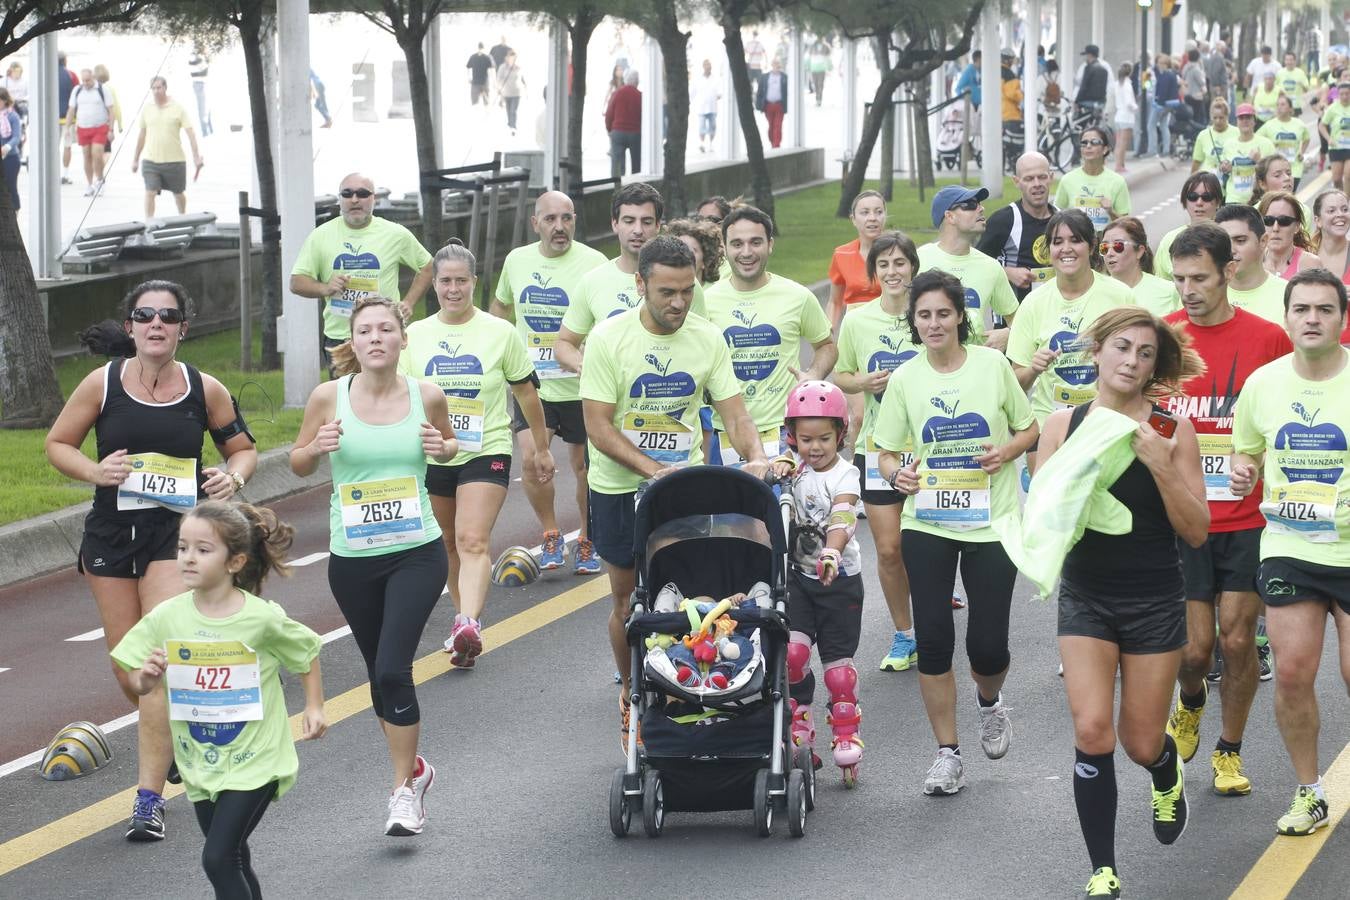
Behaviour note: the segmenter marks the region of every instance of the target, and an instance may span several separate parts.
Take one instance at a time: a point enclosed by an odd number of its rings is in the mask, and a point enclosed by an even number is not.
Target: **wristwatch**
[[[228,471],[227,473],[234,487],[234,492],[239,493],[243,488],[245,484],[245,480],[240,473],[233,471]]]

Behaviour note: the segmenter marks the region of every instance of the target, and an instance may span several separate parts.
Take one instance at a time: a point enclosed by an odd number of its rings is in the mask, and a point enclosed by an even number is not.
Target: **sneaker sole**
[[[165,836],[163,832],[155,832],[149,829],[133,826],[128,828],[125,836],[126,840],[133,842],[154,842],[164,840]]]
[[[879,667],[880,671],[889,671],[896,672],[905,671],[909,669],[917,663],[917,658],[915,657],[900,659],[888,657],[884,659]]]
[[[579,566],[574,569],[574,575],[599,575],[602,571],[599,566],[589,567],[581,567]]]
[[[1313,834],[1318,830],[1329,825],[1329,817],[1317,821],[1309,830],[1282,829],[1277,825],[1277,834],[1285,836],[1308,836]]]
[[[1187,804],[1187,815],[1181,826],[1180,830],[1169,840],[1165,841],[1158,837],[1155,830],[1155,838],[1158,838],[1159,843],[1165,846],[1169,846],[1175,844],[1184,834],[1189,824],[1189,808]],[[1184,803],[1186,800],[1184,782],[1179,800]]]
[[[385,835],[390,836],[401,837],[416,836],[422,833],[424,826],[415,827],[415,829],[406,827],[401,823],[395,823],[386,828]]]
[[[982,744],[982,748],[987,758],[991,760],[997,760],[1006,756],[1010,748],[1010,740],[1008,745],[1004,746],[1001,751],[992,752]]]
[[[480,634],[476,639],[469,639],[462,634],[455,637],[453,642],[454,646],[451,662],[459,668],[469,668],[473,667],[476,657],[482,653],[483,646]],[[463,662],[456,662],[457,658]]]
[[[930,788],[926,785],[923,790],[924,795],[936,797],[947,796],[953,796],[960,792],[965,786],[965,780],[963,776],[954,788],[949,790],[938,787]]]
[[[1241,788],[1227,789],[1220,789],[1216,784],[1213,791],[1220,796],[1246,796],[1251,794],[1252,790],[1250,783],[1245,789]]]

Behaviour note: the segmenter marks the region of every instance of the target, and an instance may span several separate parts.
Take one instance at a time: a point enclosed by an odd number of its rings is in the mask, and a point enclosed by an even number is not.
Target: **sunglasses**
[[[1080,145],[1085,146],[1106,146],[1106,142],[1104,140],[1097,138],[1086,138],[1080,141]]]
[[[1278,225],[1280,227],[1289,227],[1299,222],[1298,218],[1294,216],[1284,215],[1267,215],[1263,217],[1264,224],[1268,227],[1273,227]]]
[[[972,198],[954,204],[949,208],[966,211],[976,211],[980,206],[982,201]]]
[[[366,188],[352,189],[343,189],[339,192],[339,196],[344,199],[358,198],[359,199],[367,199],[373,196],[374,192]]]
[[[1102,241],[1098,246],[1099,253],[1105,255],[1109,250],[1118,254],[1125,252],[1127,246],[1137,246],[1136,241],[1116,240],[1114,241]]]
[[[130,314],[130,318],[134,323],[145,324],[151,322],[157,315],[162,323],[170,325],[183,322],[185,318],[183,311],[176,307],[155,308],[146,306],[134,308]]]
[[[1185,195],[1185,200],[1192,203],[1201,201],[1206,202],[1214,202],[1218,199],[1216,195],[1210,193],[1190,192]]]

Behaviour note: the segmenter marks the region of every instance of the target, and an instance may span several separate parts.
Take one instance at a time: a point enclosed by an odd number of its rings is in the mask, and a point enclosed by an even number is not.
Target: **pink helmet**
[[[845,397],[841,389],[834,384],[825,381],[814,380],[801,382],[789,392],[785,419],[789,425],[797,418],[832,418],[836,420],[839,431],[839,446],[843,447],[847,431],[849,414]],[[795,449],[795,438],[789,426],[788,444]]]

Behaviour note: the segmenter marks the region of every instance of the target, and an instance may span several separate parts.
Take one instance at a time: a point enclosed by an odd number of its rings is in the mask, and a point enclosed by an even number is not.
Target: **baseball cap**
[[[1255,110],[1253,105],[1248,103],[1238,104],[1235,115],[1239,117],[1244,115],[1249,116],[1255,116]]]
[[[937,227],[941,224],[945,212],[957,204],[972,199],[983,201],[990,195],[986,188],[971,189],[955,185],[948,185],[939,190],[934,196],[931,209],[932,226]]]
[[[1095,44],[1087,44],[1080,55],[1089,55],[1100,56],[1100,48]]]

